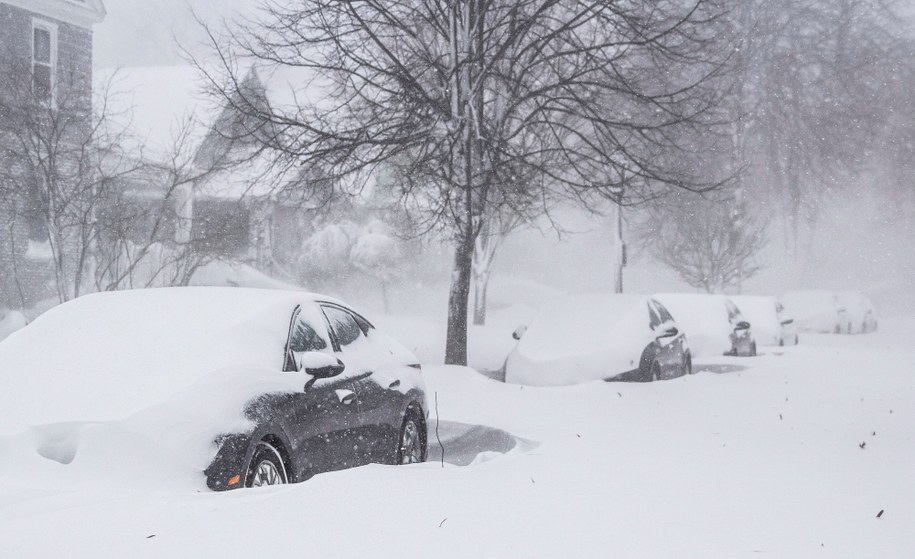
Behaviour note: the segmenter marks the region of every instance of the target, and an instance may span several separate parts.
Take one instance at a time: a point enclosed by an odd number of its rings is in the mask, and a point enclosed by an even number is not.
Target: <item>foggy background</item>
[[[769,212],[773,218],[769,228],[769,241],[761,256],[762,272],[743,284],[743,293],[778,293],[797,288],[859,289],[871,296],[883,315],[915,311],[915,240],[912,236],[912,211],[877,187],[893,169],[869,167],[851,179],[827,187],[819,224],[808,250],[791,256],[783,226],[774,209],[768,211],[765,197],[747,194],[764,215]],[[124,67],[186,64],[183,47],[195,57],[205,58],[210,51],[203,31],[191,15],[191,11],[216,28],[224,18],[256,15],[257,0],[106,0],[108,18],[95,29],[95,63],[97,70]],[[564,231],[560,234],[544,219],[538,228],[529,228],[513,233],[502,248],[494,266],[492,304],[499,305],[500,284],[533,281],[563,291],[610,291],[613,283],[613,216],[592,216],[571,208],[559,209],[553,217]],[[626,292],[697,291],[639,247],[632,221],[636,210],[625,209],[629,264],[624,275]],[[441,291],[430,304],[442,306],[446,296],[450,251],[443,247],[441,258]],[[912,14],[915,2],[907,1],[900,4],[902,13]],[[401,288],[398,299],[415,302],[414,295]],[[911,111],[898,118],[915,119]],[[345,295],[357,300],[363,298],[357,293]],[[908,194],[915,190],[915,175]]]

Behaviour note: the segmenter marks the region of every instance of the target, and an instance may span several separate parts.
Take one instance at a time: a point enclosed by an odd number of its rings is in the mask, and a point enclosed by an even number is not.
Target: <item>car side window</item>
[[[739,321],[741,317],[740,318],[740,313],[738,309],[734,303],[727,299],[725,303],[728,314],[729,319],[733,322]]]
[[[672,316],[666,308],[659,302],[655,301],[655,306],[656,306],[661,323],[674,322],[674,320]]]
[[[365,333],[353,315],[342,309],[331,306],[323,306],[322,308],[332,331],[341,349],[357,341],[360,337],[364,337]]]
[[[649,301],[648,308],[649,312],[650,328],[654,330],[661,324],[661,320],[657,311],[656,310],[654,305]]]
[[[295,358],[295,354],[304,352],[315,351],[322,351],[328,347],[328,343],[305,318],[301,307],[297,307],[293,313],[285,352],[284,371],[293,371],[297,370],[297,366]]]

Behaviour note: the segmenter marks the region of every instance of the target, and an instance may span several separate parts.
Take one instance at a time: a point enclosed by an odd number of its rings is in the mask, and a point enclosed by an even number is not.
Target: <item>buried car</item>
[[[542,310],[527,328],[519,328],[514,335],[520,341],[507,358],[505,366],[505,380],[510,383],[545,386],[567,385],[602,379],[649,381],[671,378],[691,373],[691,353],[685,336],[667,309],[650,296],[598,294],[568,297]]]
[[[719,295],[677,293],[656,294],[656,299],[668,308],[689,337],[694,355],[708,357],[724,355],[749,356],[756,356],[756,342],[752,332],[750,322],[745,319],[737,306],[727,297]]]
[[[793,318],[789,317],[783,306],[774,297],[764,296],[740,295],[742,296],[730,296],[730,300],[739,307],[740,312],[752,325],[753,336],[758,344],[768,346],[798,345],[798,337]]]
[[[848,333],[851,327],[848,317],[848,312],[843,302],[835,292],[826,290],[799,290],[786,293],[780,299],[789,313],[794,317],[797,328],[802,331],[822,333]]]
[[[878,321],[876,311],[872,303],[868,297],[861,293],[856,291],[844,291],[836,294],[846,310],[845,318],[846,322],[845,331],[850,334],[875,332],[878,327]]]
[[[226,288],[167,288],[88,295],[54,308],[0,344],[0,435],[25,431],[40,433],[52,424],[55,440],[80,439],[89,426],[107,425],[132,434],[205,473],[207,487],[218,490],[301,481],[317,473],[370,463],[411,463],[425,460],[427,407],[420,366],[412,354],[342,302],[318,295],[297,292]],[[74,449],[64,462],[78,461],[81,454]]]

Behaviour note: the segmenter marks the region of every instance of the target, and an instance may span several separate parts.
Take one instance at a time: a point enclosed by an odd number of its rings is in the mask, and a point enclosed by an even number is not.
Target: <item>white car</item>
[[[846,323],[845,331],[850,334],[861,333],[869,333],[877,330],[878,324],[877,315],[873,305],[867,296],[857,291],[844,291],[838,293],[838,298],[842,303],[846,310]]]
[[[799,341],[793,318],[788,315],[783,306],[772,296],[758,296],[741,295],[729,297],[740,309],[752,326],[754,337],[758,344],[766,346],[775,346],[796,345]]]
[[[706,357],[727,355],[756,356],[756,345],[751,328],[751,323],[744,318],[738,306],[725,296],[720,295],[680,293],[655,294],[656,299],[668,308],[689,337],[694,356]]]
[[[541,311],[528,327],[516,330],[514,336],[521,340],[505,361],[505,382],[528,385],[549,386],[567,385],[604,379],[647,381],[665,379],[691,373],[691,353],[684,335],[666,308],[651,296],[600,294],[567,297]]]
[[[786,293],[780,299],[786,310],[794,319],[798,330],[811,332],[840,334],[848,331],[849,325],[847,310],[837,293],[827,290],[799,290]]]

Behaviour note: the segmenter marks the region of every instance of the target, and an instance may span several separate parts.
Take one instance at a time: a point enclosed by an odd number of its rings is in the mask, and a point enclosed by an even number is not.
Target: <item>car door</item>
[[[307,475],[350,467],[356,465],[353,443],[354,429],[358,420],[358,411],[353,377],[358,371],[346,367],[342,373],[332,378],[312,379],[305,383],[301,392],[294,394],[285,414],[286,431],[291,440],[300,470]],[[291,318],[288,337],[285,349],[284,370],[288,372],[301,370],[301,355],[307,352],[321,352],[336,355],[330,331],[323,313],[313,304],[297,306]]]
[[[404,408],[405,390],[401,390],[403,378],[390,350],[385,346],[381,337],[370,323],[360,315],[342,306],[329,304],[322,307],[331,325],[332,330],[342,332],[338,336],[342,358],[347,362],[354,363],[359,372],[354,378],[356,389],[359,413],[359,421],[356,445],[356,461],[363,464],[374,462],[392,463],[394,459],[402,412]]]

